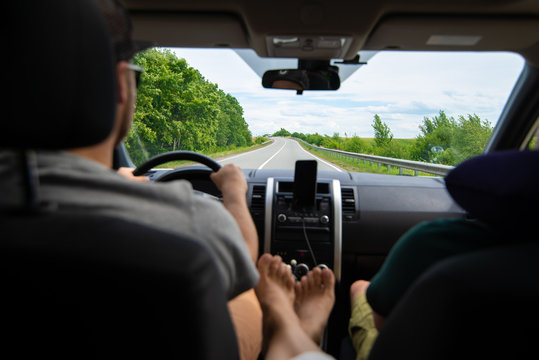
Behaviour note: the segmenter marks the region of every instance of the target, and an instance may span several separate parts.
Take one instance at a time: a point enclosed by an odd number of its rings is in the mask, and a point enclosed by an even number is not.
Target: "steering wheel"
[[[188,151],[171,151],[153,157],[137,167],[132,173],[136,176],[143,175],[153,168],[164,163],[171,161],[185,160],[198,162],[209,167],[212,170],[206,169],[191,169],[187,170],[183,169],[177,169],[170,172],[167,172],[155,179],[156,182],[163,182],[178,179],[185,179],[189,180],[190,177],[208,178],[211,173],[220,169],[221,165],[213,159],[199,153]]]

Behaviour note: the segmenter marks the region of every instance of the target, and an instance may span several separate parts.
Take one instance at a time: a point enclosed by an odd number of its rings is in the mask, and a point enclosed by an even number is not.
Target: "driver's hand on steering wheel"
[[[121,175],[130,180],[138,182],[148,182],[150,181],[148,177],[144,176],[137,176],[133,175],[133,172],[134,168],[126,167],[120,167],[117,171],[118,174]]]
[[[222,193],[224,200],[231,199],[245,199],[248,187],[245,177],[240,167],[233,164],[227,164],[222,166],[220,170],[209,175],[212,181],[213,181]]]

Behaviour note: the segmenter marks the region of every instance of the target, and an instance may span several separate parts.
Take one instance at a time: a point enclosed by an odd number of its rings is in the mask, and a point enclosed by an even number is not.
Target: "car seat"
[[[54,2],[14,1],[8,3],[11,54],[13,61],[8,72],[8,115],[4,117],[0,141],[0,153],[15,153],[18,157],[0,157],[0,171],[18,174],[9,194],[3,188],[0,207],[2,294],[2,349],[4,354],[18,358],[160,358],[235,359],[239,357],[235,333],[228,310],[225,290],[218,280],[217,268],[208,249],[195,239],[173,235],[136,223],[105,216],[66,213],[40,201],[38,179],[35,172],[33,151],[65,149],[96,144],[107,137],[113,125],[115,105],[114,59],[106,25],[93,0],[59,0]]]
[[[507,240],[505,244],[452,257],[432,266],[415,282],[385,321],[368,359],[500,359],[539,358],[539,326],[539,240],[537,233],[539,194],[539,151],[505,151],[480,156],[469,160],[456,167],[446,178],[447,189],[455,200],[474,218],[493,228]]]
[[[2,271],[2,302],[3,352],[21,358],[51,357],[58,359],[178,358],[201,359],[238,359],[236,339],[227,307],[227,300],[211,255],[206,247],[197,242],[133,223],[108,217],[50,213],[37,215],[21,215],[1,216],[2,239],[0,247],[0,259]]]

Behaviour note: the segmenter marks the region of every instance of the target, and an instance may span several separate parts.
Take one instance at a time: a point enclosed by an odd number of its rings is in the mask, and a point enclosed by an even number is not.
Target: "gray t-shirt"
[[[250,256],[237,223],[220,202],[194,194],[190,183],[186,181],[176,181],[165,183],[144,183],[134,182],[121,176],[97,162],[65,152],[51,151],[39,151],[37,155],[37,166],[39,178],[39,197],[41,201],[57,204],[61,210],[112,216],[155,227],[168,232],[184,235],[204,243],[213,254],[227,294],[231,298],[253,287],[258,280],[258,273]],[[3,186],[16,183],[16,179],[9,182],[9,174],[16,176],[14,172],[5,172],[5,162],[0,182]]]

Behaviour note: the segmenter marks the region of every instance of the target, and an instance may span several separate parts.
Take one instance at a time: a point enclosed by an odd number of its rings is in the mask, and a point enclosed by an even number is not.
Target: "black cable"
[[[310,253],[315,267],[317,266],[317,262],[309,240],[307,235],[305,223],[305,219],[306,218],[302,217],[302,221],[303,229],[304,236]]]
[[[38,187],[37,166],[36,161],[37,163],[35,152],[28,150],[20,150],[19,155],[22,171],[23,180],[25,195],[25,209],[28,211],[33,211],[37,209],[38,205],[38,192],[37,194]]]

